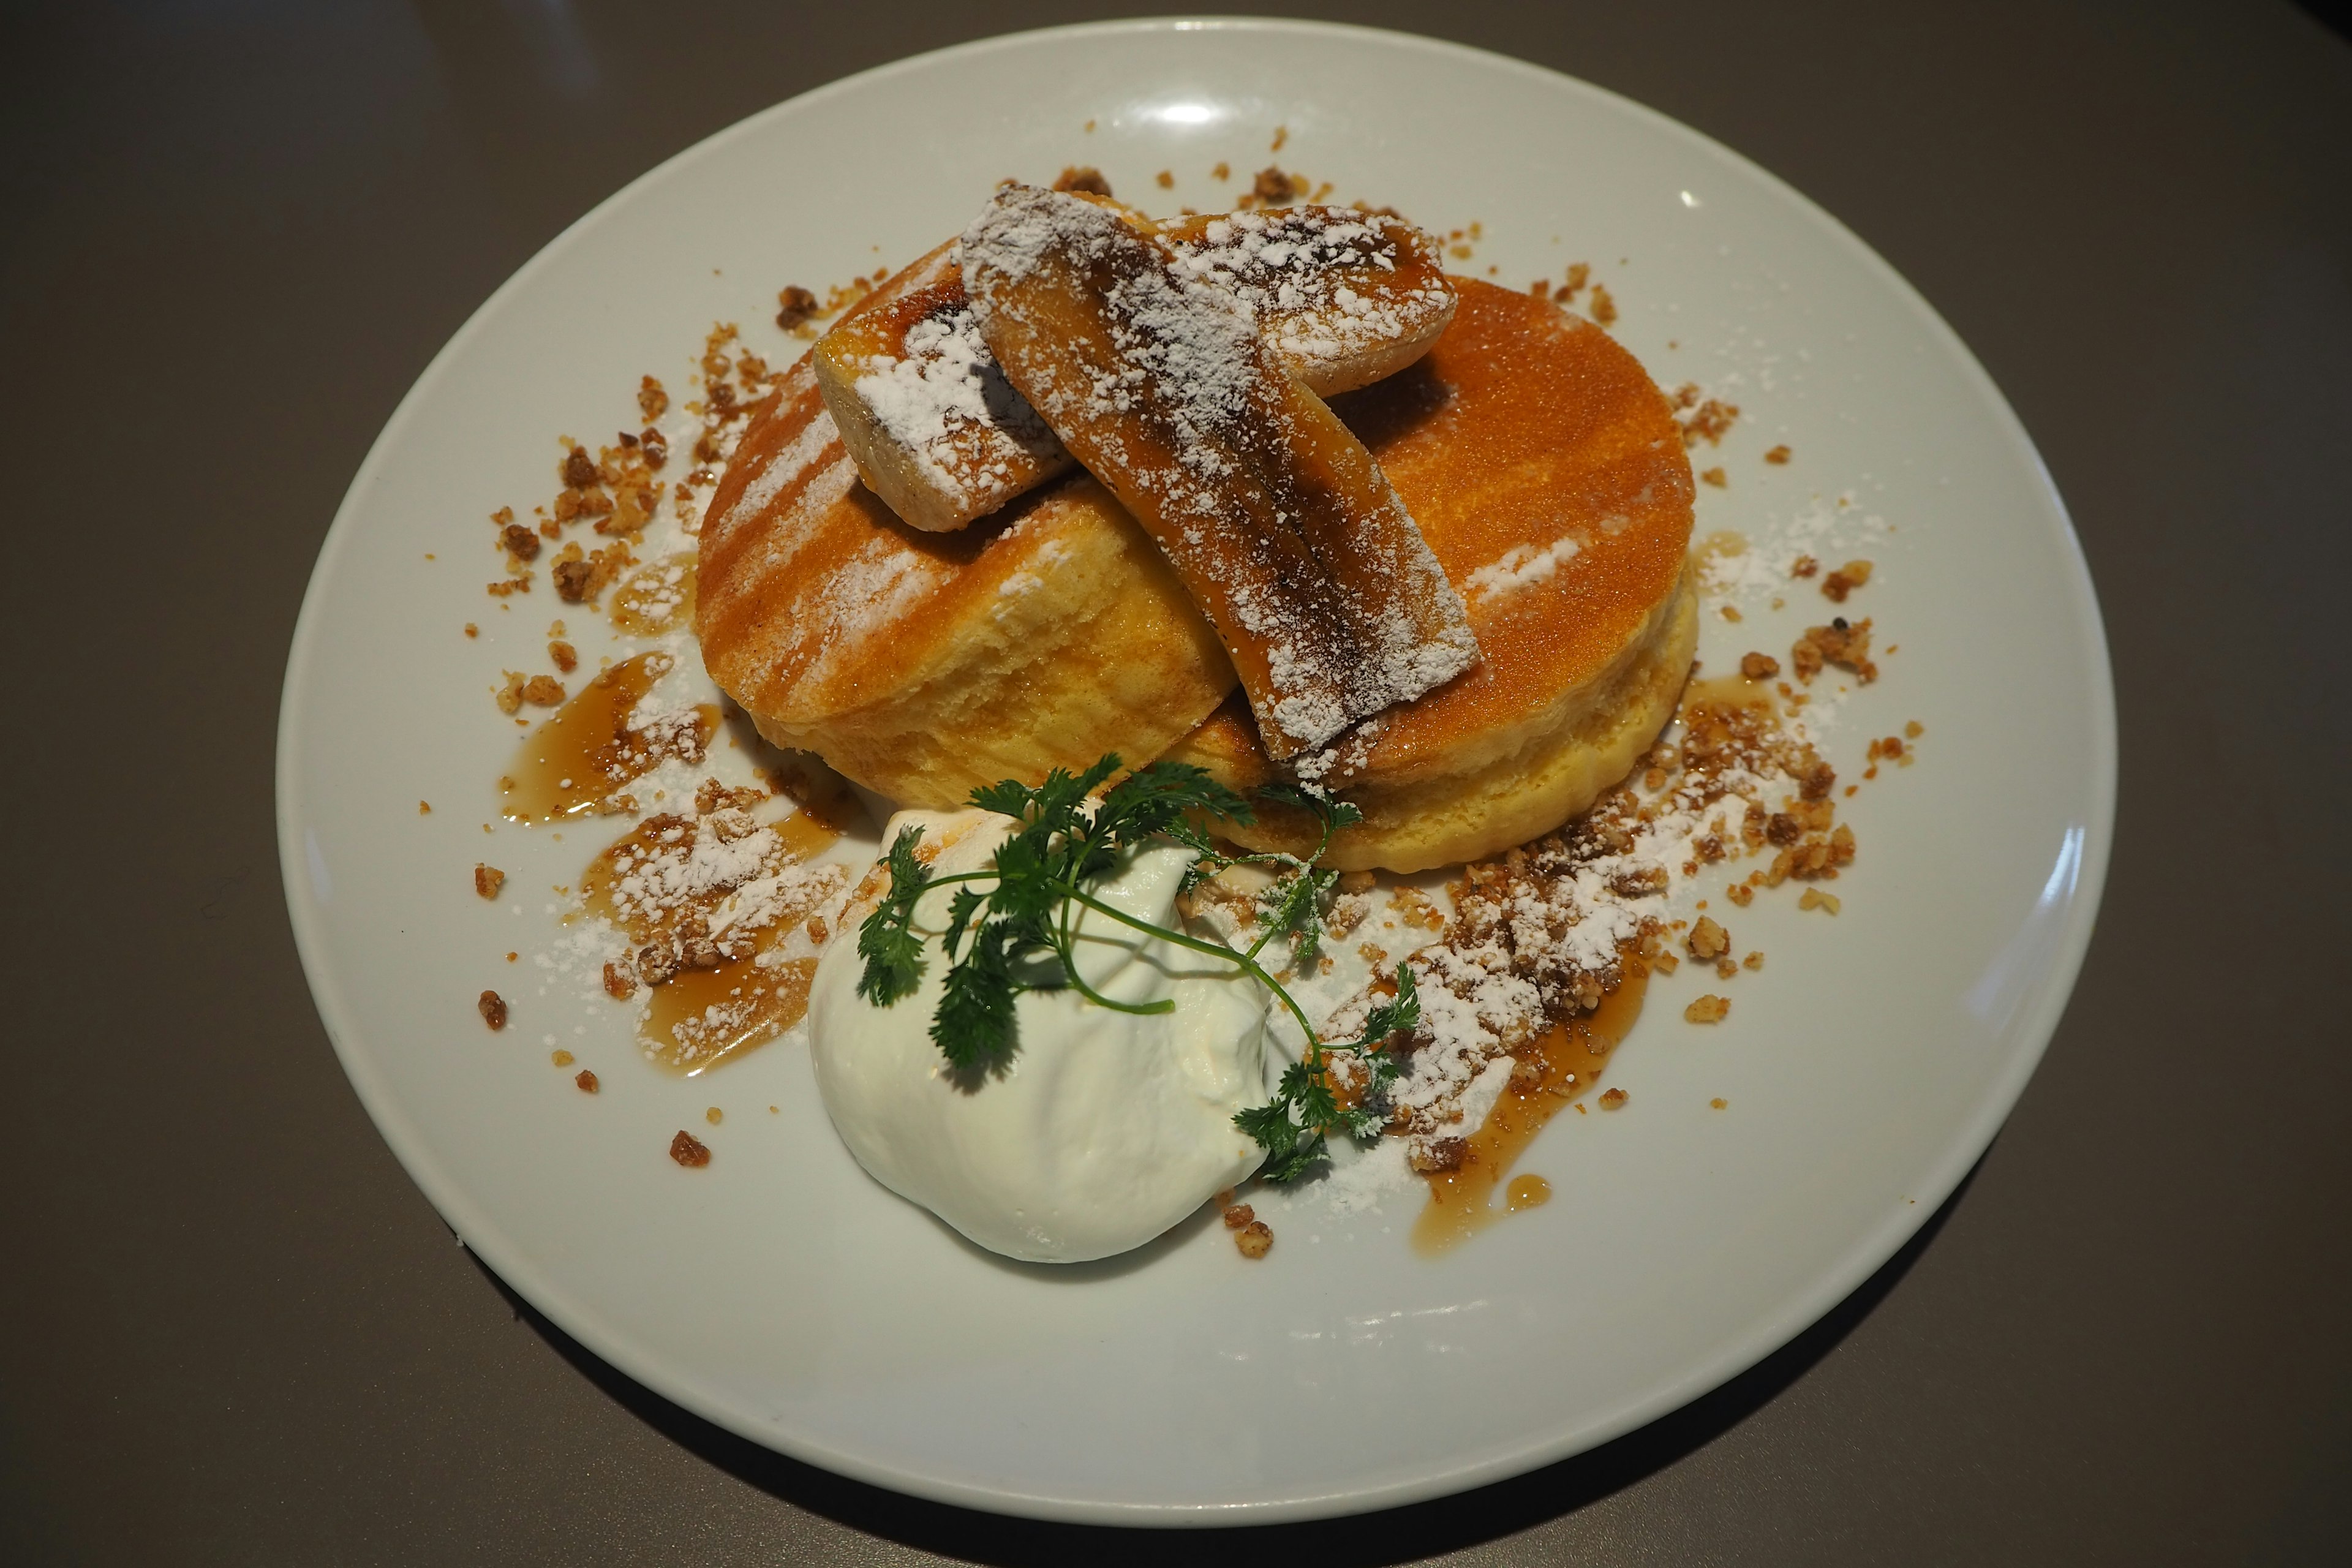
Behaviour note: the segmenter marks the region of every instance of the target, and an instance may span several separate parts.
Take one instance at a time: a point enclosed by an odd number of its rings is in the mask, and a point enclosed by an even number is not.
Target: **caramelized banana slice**
[[[843,317],[819,342],[811,363],[829,410],[866,484],[911,527],[948,532],[989,513],[1072,465],[1072,460],[1045,423],[1005,380],[977,329],[950,242],[888,280]],[[1360,387],[1403,369],[1428,350],[1454,314],[1454,291],[1443,274],[1436,241],[1401,219],[1312,206],[1181,220],[1160,231],[1193,276],[1234,294],[1292,374],[1322,395]],[[1108,207],[1134,227],[1151,226],[1130,209]]]
[[[818,342],[808,360],[833,420],[866,485],[908,525],[932,533],[958,530],[1071,467],[1073,459],[1034,410],[1010,386],[982,338],[949,241],[886,282],[846,314]]]
[[[1359,388],[1403,370],[1430,350],[1454,317],[1457,300],[1434,238],[1401,218],[1329,206],[1306,205],[1190,217],[1156,230],[1187,273],[1235,295],[1281,360],[1308,389],[1324,397]]]
[[[1153,537],[1230,652],[1271,756],[1312,774],[1319,764],[1305,756],[1370,716],[1423,693],[1472,666],[1479,655],[1462,602],[1370,455],[1319,399],[1286,371],[1234,298],[1193,278],[1166,247],[1098,208],[1055,192],[1010,185],[1000,192],[962,237],[962,269],[982,332],[1010,381]]]

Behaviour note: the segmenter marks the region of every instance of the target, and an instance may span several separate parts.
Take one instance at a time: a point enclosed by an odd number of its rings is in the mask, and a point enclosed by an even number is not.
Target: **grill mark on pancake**
[[[800,640],[803,648],[814,642],[817,650],[801,669],[798,684],[810,691],[823,687],[844,664],[857,661],[875,634],[894,630],[905,601],[937,588],[945,570],[940,563],[898,547],[897,542],[885,533],[870,539],[832,574],[803,616],[822,624],[823,630],[813,638],[804,630]]]
[[[820,461],[840,447],[839,435],[817,392],[814,378],[805,374],[804,363],[789,374],[779,396],[790,398],[761,422],[792,432],[749,476],[719,521],[715,542],[723,548],[737,531],[774,505],[790,506],[793,499],[787,492],[804,482]]]

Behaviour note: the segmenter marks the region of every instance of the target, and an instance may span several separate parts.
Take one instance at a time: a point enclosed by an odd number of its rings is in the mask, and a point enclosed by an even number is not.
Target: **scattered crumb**
[[[1750,651],[1743,656],[1739,664],[1742,676],[1750,679],[1771,679],[1780,674],[1780,667],[1777,659],[1759,651]]]
[[[1811,578],[1819,572],[1819,562],[1809,554],[1800,554],[1790,565],[1790,575],[1794,578]]]
[[[1867,583],[1873,572],[1873,563],[1865,560],[1850,561],[1828,575],[1822,584],[1822,593],[1834,602],[1843,603],[1853,590]]]
[[[524,701],[534,706],[559,706],[566,698],[566,689],[562,684],[551,676],[541,675],[530,677],[523,687],[522,697]]]
[[[1703,995],[1692,1002],[1685,1010],[1685,1021],[1694,1024],[1715,1024],[1727,1016],[1730,1009],[1730,1001],[1727,998],[1710,994]]]
[[[1212,178],[1222,182],[1230,179],[1230,167],[1227,163],[1220,162],[1211,170]]]
[[[1726,929],[1710,917],[1701,916],[1690,931],[1686,946],[1693,956],[1701,960],[1713,960],[1726,953],[1731,945],[1729,935]]]
[[[1687,416],[1679,419],[1685,445],[1689,448],[1703,440],[1712,447],[1717,445],[1733,426],[1740,412],[1738,406],[1713,398],[1700,398],[1700,389],[1694,384],[1686,384],[1674,395],[1676,406],[1689,409]],[[1597,284],[1594,291],[1597,300],[1604,292]]]
[[[1720,607],[1720,614],[1726,621],[1735,623],[1742,622],[1745,618],[1735,605],[1726,604]]]
[[[1243,1256],[1253,1259],[1263,1258],[1272,1247],[1274,1237],[1270,1227],[1261,1221],[1253,1221],[1235,1234],[1236,1246]]]
[[[1301,183],[1297,177],[1286,173],[1276,166],[1270,165],[1255,175],[1251,193],[1259,202],[1268,205],[1284,205],[1296,200],[1299,195]]]
[[[1841,901],[1834,896],[1812,888],[1807,888],[1800,898],[1798,907],[1802,910],[1822,909],[1832,916],[1840,913]]]
[[[1273,153],[1279,153],[1286,142],[1287,137],[1286,126],[1277,126],[1268,150]]]
[[[1604,286],[1595,283],[1591,289],[1590,310],[1593,320],[1604,328],[1612,324],[1618,318],[1618,311],[1612,298]]]
[[[775,323],[787,331],[803,332],[811,320],[820,314],[821,307],[818,299],[810,289],[798,285],[790,285],[781,290],[778,297],[780,308]],[[646,416],[649,419],[655,416],[649,412]]]
[[[1223,1209],[1222,1221],[1227,1228],[1237,1230],[1244,1228],[1253,1223],[1255,1217],[1253,1206],[1246,1204],[1234,1204]]]
[[[1727,1100],[1717,1096],[1710,1100],[1711,1109],[1721,1110],[1727,1107]]]
[[[478,628],[476,623],[466,623],[463,628],[465,636],[470,638],[478,638]]]
[[[1718,466],[1701,471],[1697,477],[1702,482],[1719,489],[1727,489],[1727,479],[1725,468]]]
[[[478,1001],[478,1009],[488,1027],[494,1032],[504,1029],[509,1018],[509,1005],[496,991],[483,990]]]
[[[551,1053],[551,1060],[552,1065],[559,1068],[569,1066],[576,1059],[572,1052],[566,1049],[559,1048]]]
[[[600,1081],[597,1076],[593,1070],[583,1068],[575,1077],[574,1081],[577,1088],[583,1092],[593,1094],[599,1092]],[[707,1161],[707,1152],[703,1158]],[[675,1148],[673,1153],[676,1158]]]
[[[1679,967],[1681,960],[1671,952],[1660,952],[1650,961],[1654,968],[1665,974],[1673,974]]]
[[[1630,1095],[1621,1088],[1612,1088],[1600,1094],[1599,1103],[1603,1110],[1613,1110],[1620,1109],[1629,1102]]]
[[[669,1146],[669,1156],[681,1166],[692,1168],[706,1167],[713,1157],[708,1146],[684,1130],[679,1130]]]
[[[1924,726],[1918,721],[1915,720],[1906,722],[1905,726],[1905,733],[1906,737],[1916,739],[1924,734]]]
[[[1736,906],[1746,907],[1751,903],[1754,896],[1753,889],[1743,883],[1736,883],[1727,888],[1726,894]]]
[[[614,999],[625,1001],[634,996],[639,984],[631,961],[625,956],[620,960],[606,962],[603,967],[603,985],[605,992]]]
[[[474,884],[476,892],[486,900],[497,899],[507,875],[501,869],[478,862],[474,872]]]
[[[1743,966],[1751,971],[1759,971],[1764,966],[1765,955],[1761,950],[1749,952],[1741,962]]]
[[[1175,182],[1172,171],[1163,170],[1155,174],[1155,182],[1160,189],[1171,189]]]
[[[1790,461],[1791,454],[1790,449],[1786,444],[1776,446],[1765,453],[1763,460],[1769,464],[1784,465]]]
[[[723,1112],[721,1108],[714,1106],[708,1109],[706,1112],[706,1120],[709,1124],[718,1125],[723,1121]]]
[[[548,644],[547,651],[551,660],[561,673],[570,674],[578,667],[579,659],[575,647],[567,641],[554,640]]]
[[[1053,189],[1064,192],[1079,192],[1110,197],[1112,193],[1110,184],[1099,170],[1091,166],[1066,166],[1053,184]]]
[[[1872,622],[1868,617],[1851,625],[1841,616],[1825,626],[1811,626],[1791,647],[1792,666],[1800,680],[1810,683],[1826,665],[1835,665],[1853,671],[1862,684],[1869,684],[1876,679],[1877,668],[1868,657]]]

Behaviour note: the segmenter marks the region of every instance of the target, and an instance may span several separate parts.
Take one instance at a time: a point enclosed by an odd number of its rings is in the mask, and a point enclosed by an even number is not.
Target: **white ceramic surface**
[[[321,1015],[357,1090],[404,1165],[466,1244],[563,1329],[633,1377],[744,1436],[844,1474],[978,1508],[1106,1522],[1242,1522],[1352,1511],[1457,1490],[1581,1450],[1689,1400],[1779,1346],[1875,1270],[1951,1191],[2001,1123],[2053,1030],[2086,942],[2107,858],[2116,767],[2112,696],[2095,597],[2060,502],[2020,425],[1964,346],[1893,271],[1831,218],[1738,156],[1652,112],[1568,79],[1496,57],[1400,36],[1286,24],[1133,24],[1017,36],[902,62],[782,104],[671,160],[590,213],[498,290],[418,380],[358,474],[323,548],[292,649],[281,721],[278,799],[288,900]],[[552,1068],[532,1009],[496,1037],[474,1016],[475,991],[513,974],[502,952],[548,940],[553,899],[602,837],[482,831],[514,733],[485,694],[501,663],[536,668],[551,594],[491,608],[484,513],[549,494],[555,434],[614,428],[643,370],[682,375],[710,321],[733,319],[771,355],[774,291],[905,262],[963,224],[998,178],[1098,164],[1123,195],[1215,210],[1259,166],[1281,124],[1281,163],[1442,229],[1483,226],[1470,270],[1516,285],[1590,260],[1623,312],[1616,331],[1666,385],[1696,379],[1746,411],[1718,451],[1730,487],[1700,490],[1700,527],[1769,535],[1813,508],[1880,569],[1848,611],[1877,617],[1885,677],[1840,709],[1827,749],[1850,780],[1865,738],[1925,721],[1920,765],[1888,772],[1845,809],[1863,840],[1838,919],[1798,913],[1787,889],[1731,921],[1769,963],[1729,984],[1734,1016],[1712,1030],[1682,1023],[1696,967],[1664,983],[1611,1071],[1631,1106],[1557,1121],[1524,1161],[1560,1194],[1434,1261],[1407,1249],[1411,1201],[1342,1219],[1307,1199],[1277,1215],[1276,1252],[1254,1265],[1198,1219],[1131,1258],[1059,1271],[992,1259],[866,1178],[828,1129],[799,1047],[777,1045],[689,1082],[638,1062],[617,1012],[562,1030],[605,1090],[583,1096]],[[1803,584],[1777,615],[1756,595],[1737,627],[1710,612],[1702,654],[1718,670],[1748,647],[1777,649],[1830,609]],[[715,1163],[685,1172],[662,1152],[679,1126],[705,1134]],[[466,886],[483,857],[517,879],[495,907]]]

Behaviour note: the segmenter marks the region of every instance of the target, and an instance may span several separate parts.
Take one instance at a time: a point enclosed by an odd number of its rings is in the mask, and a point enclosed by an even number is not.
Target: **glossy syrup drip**
[[[1543,1069],[1540,1078],[1507,1088],[1478,1131],[1468,1138],[1466,1154],[1458,1169],[1426,1175],[1432,1194],[1411,1235],[1414,1249],[1426,1257],[1444,1253],[1511,1213],[1540,1205],[1550,1197],[1550,1184],[1539,1176],[1524,1176],[1510,1182],[1500,1207],[1492,1200],[1515,1163],[1550,1119],[1595,1088],[1610,1056],[1639,1019],[1649,973],[1637,957],[1623,959],[1623,978],[1593,1012],[1548,1032],[1538,1045]]]
[[[688,552],[671,554],[635,571],[616,588],[609,616],[614,626],[625,635],[644,637],[659,637],[691,625],[694,616],[696,577],[694,553]]]
[[[693,1077],[774,1038],[803,1016],[816,962],[813,956],[779,960],[773,955],[797,930],[803,930],[822,896],[813,895],[806,908],[788,906],[751,933],[749,949],[710,969],[686,968],[652,988],[638,1025],[638,1039],[649,1059],[682,1076]],[[725,889],[663,909],[655,914],[623,907],[614,895],[622,866],[643,856],[667,834],[693,831],[693,818],[667,814],[644,821],[599,855],[583,874],[580,886],[583,910],[611,921],[639,945],[675,935],[693,918],[706,921],[727,900]],[[809,860],[840,837],[838,826],[804,808],[769,825],[782,844],[766,870]]]
[[[629,728],[631,713],[675,662],[667,653],[651,652],[619,662],[594,677],[523,742],[499,786],[505,798],[502,812],[509,820],[530,823],[563,819],[615,809],[613,798],[620,789],[672,757],[699,762],[720,721],[718,708],[705,703],[645,730]]]

